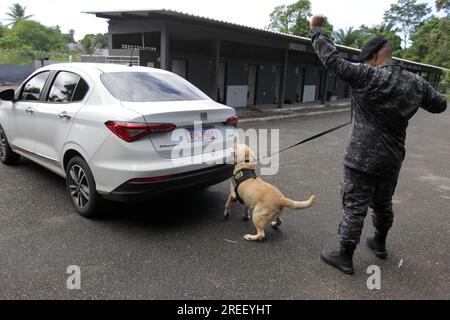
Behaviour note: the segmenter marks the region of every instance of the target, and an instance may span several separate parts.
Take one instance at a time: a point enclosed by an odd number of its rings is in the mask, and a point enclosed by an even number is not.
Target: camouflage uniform
[[[373,222],[378,233],[386,235],[393,223],[392,199],[397,183],[398,177],[405,154],[406,131],[409,121],[421,107],[432,113],[445,112],[447,105],[446,99],[433,89],[431,85],[421,77],[405,70],[401,63],[391,60],[376,68],[369,65],[350,62],[341,57],[329,37],[319,28],[314,28],[310,34],[314,48],[325,67],[338,78],[347,83],[352,89],[352,128],[346,144],[344,159],[344,174],[341,186],[341,191],[343,206],[343,219],[339,229],[339,238],[342,245],[355,246],[359,243],[365,217],[370,206],[374,211]]]

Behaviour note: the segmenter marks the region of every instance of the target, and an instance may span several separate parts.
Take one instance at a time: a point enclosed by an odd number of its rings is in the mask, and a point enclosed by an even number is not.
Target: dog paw
[[[283,223],[275,221],[270,223],[272,224],[271,225],[274,229],[278,229],[281,225]]]
[[[258,236],[256,235],[252,235],[248,234],[244,236],[244,239],[248,241],[256,241],[261,242],[265,239],[263,238],[258,238]]]

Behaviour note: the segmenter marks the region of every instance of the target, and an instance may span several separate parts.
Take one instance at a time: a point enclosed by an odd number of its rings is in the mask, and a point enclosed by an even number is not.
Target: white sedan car
[[[0,160],[7,165],[15,165],[22,155],[65,178],[68,194],[77,212],[86,217],[93,217],[100,212],[99,207],[104,199],[131,202],[144,200],[156,194],[182,188],[212,185],[231,178],[233,169],[233,144],[236,138],[237,117],[234,109],[215,102],[186,80],[172,73],[158,69],[105,64],[73,63],[52,65],[37,70],[16,90],[5,90],[0,93]]]

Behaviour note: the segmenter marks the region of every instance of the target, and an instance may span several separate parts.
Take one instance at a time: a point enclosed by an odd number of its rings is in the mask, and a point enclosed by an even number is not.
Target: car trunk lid
[[[149,134],[149,139],[160,156],[169,159],[197,155],[214,151],[223,150],[232,146],[235,140],[235,127],[230,125],[225,124],[226,120],[236,115],[234,109],[220,104],[210,100],[196,100],[194,101],[154,102],[122,102],[123,106],[140,114],[143,116],[147,124],[164,123],[170,123],[176,125],[176,129],[173,132]]]

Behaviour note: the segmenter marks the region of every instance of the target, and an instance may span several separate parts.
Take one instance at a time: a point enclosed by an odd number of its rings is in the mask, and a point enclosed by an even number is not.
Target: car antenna
[[[130,58],[129,67],[132,67],[133,65],[133,60],[134,50],[136,47],[137,46],[127,45],[122,45],[122,49],[127,49],[131,50],[131,54]]]

